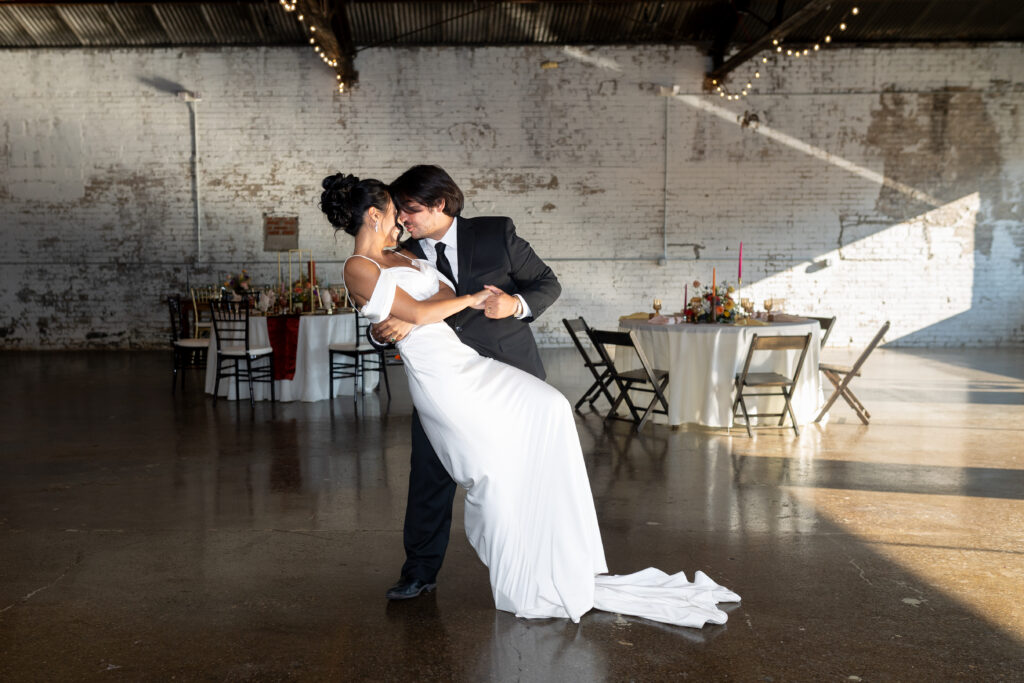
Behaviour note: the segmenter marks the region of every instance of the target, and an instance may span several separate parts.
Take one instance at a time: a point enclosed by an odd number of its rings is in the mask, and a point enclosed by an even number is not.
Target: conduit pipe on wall
[[[659,266],[667,265],[668,259],[667,210],[669,152],[669,107],[670,97],[665,96],[664,119],[663,152],[663,223],[662,230],[663,252],[661,257],[658,261]]]
[[[192,143],[192,168],[194,215],[194,225],[196,244],[196,263],[202,262],[202,233],[201,210],[200,175],[200,158],[198,134],[198,118],[196,105],[201,99],[198,93],[190,91],[180,91],[176,94],[189,105]]]

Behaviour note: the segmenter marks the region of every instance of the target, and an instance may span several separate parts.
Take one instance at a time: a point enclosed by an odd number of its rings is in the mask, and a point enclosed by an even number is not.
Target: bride
[[[699,572],[691,584],[682,572],[671,576],[653,568],[625,576],[608,576],[594,504],[571,407],[561,392],[526,372],[483,356],[461,342],[444,319],[468,307],[480,309],[496,289],[455,297],[453,285],[432,265],[397,247],[401,232],[387,188],[381,181],[339,175],[325,179],[321,206],[333,226],[355,236],[353,255],[344,264],[344,279],[350,295],[366,318],[376,323],[392,315],[417,326],[397,344],[406,368],[411,395],[426,433],[445,469],[465,490],[465,527],[468,540],[488,569],[496,608],[527,618],[567,617],[574,621],[593,608],[686,626],[725,622],[727,618],[716,603],[738,601],[740,597]]]

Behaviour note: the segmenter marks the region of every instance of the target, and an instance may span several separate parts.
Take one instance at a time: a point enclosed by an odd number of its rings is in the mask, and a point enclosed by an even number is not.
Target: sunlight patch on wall
[[[885,341],[889,342],[970,310],[974,300],[975,274],[974,232],[980,206],[980,193],[975,192],[938,208],[882,230],[875,225],[848,228],[843,240],[843,246],[744,287],[742,296],[753,298],[758,307],[765,298],[786,298],[788,312],[837,316],[836,327],[832,334],[837,346],[866,344],[885,320],[893,323]]]

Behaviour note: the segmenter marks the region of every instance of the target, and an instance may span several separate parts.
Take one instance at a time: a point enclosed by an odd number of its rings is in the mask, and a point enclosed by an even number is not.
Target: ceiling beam
[[[331,9],[329,20],[329,25],[337,44],[338,52],[338,65],[337,70],[346,89],[358,81],[358,73],[354,65],[356,50],[348,17],[348,0],[337,0]]]
[[[763,50],[771,46],[774,39],[782,40],[790,33],[798,29],[816,16],[834,0],[809,0],[806,4],[757,40],[751,43],[720,65],[707,74],[706,85],[710,84],[712,80],[721,80],[729,73]]]

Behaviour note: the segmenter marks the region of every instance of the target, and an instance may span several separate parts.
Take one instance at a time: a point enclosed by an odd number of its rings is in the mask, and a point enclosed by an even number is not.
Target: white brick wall
[[[390,180],[414,162],[443,165],[467,191],[467,215],[507,214],[561,277],[563,297],[533,326],[542,344],[568,343],[559,319],[583,314],[593,326],[614,326],[618,314],[645,309],[658,296],[670,311],[680,306],[684,281],[735,277],[737,244],[744,242],[744,296],[785,297],[790,311],[838,315],[832,344],[863,346],[884,319],[893,320],[890,343],[913,345],[1021,344],[1024,340],[1024,207],[1024,46],[987,46],[978,48],[829,50],[810,59],[766,69],[759,93],[735,103],[699,92],[704,59],[689,47],[604,48],[374,49],[359,55],[360,87],[338,97],[333,74],[307,49],[5,51],[0,202],[4,241],[0,270],[0,348],[127,347],[163,344],[167,325],[161,295],[219,279],[245,265],[257,280],[274,280],[277,255],[262,253],[262,215],[299,215],[302,247],[313,249],[321,275],[334,278],[351,247],[348,236],[334,237],[316,206],[320,178],[339,170]],[[198,117],[202,169],[203,251],[198,263],[192,217],[189,110],[172,92],[180,88],[201,92]],[[735,123],[745,109],[757,113],[763,124],[756,132]],[[658,97],[657,84],[679,84],[678,97]],[[660,267],[663,219],[667,225],[668,263]],[[545,59],[560,62],[558,69],[539,69]]]

